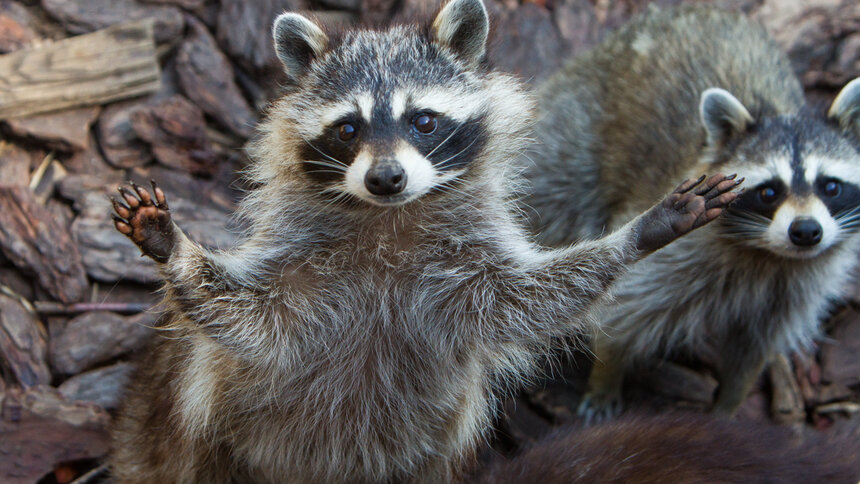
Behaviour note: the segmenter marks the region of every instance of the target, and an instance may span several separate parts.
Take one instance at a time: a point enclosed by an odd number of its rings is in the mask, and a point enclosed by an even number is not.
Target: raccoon
[[[752,482],[799,483],[820,482],[854,484],[860,479],[860,439],[849,432],[797,435],[791,429],[757,422],[740,422],[698,414],[678,414],[625,416],[615,421],[587,427],[562,428],[531,446],[512,459],[497,458],[477,482],[500,484],[509,483],[605,483],[612,482],[645,483],[729,483]]]
[[[533,103],[518,80],[487,68],[484,61],[489,21],[481,0],[453,0],[442,8],[428,28],[409,26],[327,33],[306,16],[287,12],[276,19],[273,31],[276,51],[290,79],[286,93],[271,105],[250,152],[254,162],[248,174],[254,187],[241,204],[240,215],[248,221],[248,232],[236,248],[210,251],[191,241],[171,219],[166,195],[160,188],[124,187],[114,205],[116,227],[161,265],[168,311],[157,346],[141,361],[113,430],[112,472],[120,482],[448,482],[467,464],[495,413],[498,395],[532,373],[535,359],[559,337],[583,331],[585,310],[629,264],[681,235],[716,218],[735,197],[736,181],[721,175],[686,182],[645,213],[609,236],[558,250],[539,249],[528,237],[512,198],[519,179],[517,161],[532,126]]]
[[[658,197],[668,182],[702,171],[731,171],[746,176],[746,190],[718,222],[673,243],[640,262],[613,287],[614,300],[598,317],[606,331],[594,337],[595,362],[580,412],[589,419],[608,418],[619,411],[623,376],[630,367],[670,356],[693,357],[716,351],[719,386],[712,410],[727,414],[734,413],[771,354],[808,347],[819,332],[819,321],[834,301],[844,296],[860,248],[860,79],[849,82],[835,100],[825,118],[805,106],[802,90],[788,60],[759,25],[741,15],[697,6],[662,10],[653,7],[590,52],[570,62],[542,85],[538,96],[537,153],[527,175],[533,187],[527,202],[535,210],[530,222],[543,244],[561,246],[620,226]]]

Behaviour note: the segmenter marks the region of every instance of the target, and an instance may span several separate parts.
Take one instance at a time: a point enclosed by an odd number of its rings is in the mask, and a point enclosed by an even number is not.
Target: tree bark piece
[[[69,231],[56,221],[54,216],[44,207],[38,203],[30,190],[22,187],[8,187],[0,186],[0,249],[13,264],[23,271],[34,274],[41,287],[56,299],[66,303],[78,302],[84,298],[88,285],[84,268],[76,246],[70,237]]]
[[[151,145],[151,149],[157,160],[167,166],[194,174],[212,176],[216,167],[215,154],[207,137],[205,120],[202,111],[182,96],[176,95],[165,100],[148,110],[140,110],[132,114],[132,127],[137,135]]]
[[[838,384],[845,387],[855,386],[860,383],[860,331],[860,312],[852,309],[842,312],[836,319],[831,341],[823,343],[821,352],[822,368],[822,378],[825,382]]]
[[[92,34],[75,37],[37,48],[19,51],[0,56],[0,119],[27,116],[67,108],[97,104],[141,95],[157,90],[159,86],[159,68],[154,47],[152,20],[147,20],[113,27]]]
[[[144,313],[126,318],[111,312],[89,312],[68,321],[57,334],[52,334],[49,349],[51,362],[54,369],[60,373],[68,375],[76,374],[97,364],[142,347],[148,342],[153,332],[153,327],[160,315],[153,313]]]
[[[0,401],[0,461],[0,482],[7,484],[35,483],[59,463],[88,458],[98,458],[107,453],[109,441],[108,429],[110,418],[106,412],[93,404],[68,402],[53,388],[42,386],[24,391],[18,387],[7,388]]]
[[[5,53],[14,51],[23,48],[38,37],[36,33],[26,25],[19,22],[5,12],[0,12],[0,53]]]
[[[8,296],[0,294],[0,356],[15,376],[19,384],[27,388],[50,384],[51,376],[47,363],[47,354],[46,331],[41,322],[26,308],[18,301]]]
[[[81,34],[107,28],[120,23],[147,19],[155,24],[155,40],[159,42],[166,42],[177,38],[181,35],[184,28],[184,21],[181,11],[175,7],[167,6],[146,5],[133,0],[88,0],[84,1],[66,0],[41,0],[42,6],[50,15],[60,21],[66,30],[74,34]]]
[[[83,151],[89,147],[89,133],[91,125],[98,115],[100,110],[98,106],[65,110],[57,112],[7,120],[6,124],[13,135],[41,142],[46,148],[64,151]]]
[[[177,54],[176,67],[180,85],[188,98],[222,125],[243,138],[250,138],[257,121],[256,115],[242,95],[235,81],[232,67],[226,56],[219,50],[215,41],[201,22],[189,17],[190,36],[180,46]]]
[[[70,401],[75,401],[92,403],[108,410],[114,410],[118,407],[124,390],[134,370],[134,366],[126,362],[121,362],[113,365],[96,369],[76,375],[61,384],[58,389],[63,396]]]
[[[29,173],[32,156],[31,154],[19,146],[2,141],[0,141],[0,185],[8,185],[25,187],[29,185]]]
[[[217,38],[219,43],[231,57],[235,58],[244,69],[253,73],[275,72],[281,69],[272,44],[271,27],[276,16],[285,11],[292,11],[299,7],[299,2],[292,0],[259,0],[252,2],[241,0],[222,0],[222,4],[217,20]],[[361,0],[354,0],[356,4]]]

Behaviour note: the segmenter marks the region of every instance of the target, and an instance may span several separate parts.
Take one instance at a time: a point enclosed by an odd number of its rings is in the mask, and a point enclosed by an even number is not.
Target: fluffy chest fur
[[[191,321],[220,308],[222,317],[207,326],[209,332],[191,330],[192,349],[179,388],[186,431],[224,436],[255,468],[279,471],[266,479],[295,473],[296,480],[326,478],[330,469],[355,469],[355,476],[398,475],[414,463],[468,447],[487,425],[492,411],[492,389],[499,342],[486,338],[497,324],[493,319],[494,290],[503,271],[510,270],[493,241],[461,231],[438,232],[440,222],[413,216],[381,219],[359,230],[344,225],[341,239],[319,244],[313,251],[271,262],[264,290],[237,289],[183,315]],[[215,341],[229,331],[232,341],[250,342],[257,350],[251,359],[240,357]],[[504,227],[507,223],[500,219],[493,226]]]

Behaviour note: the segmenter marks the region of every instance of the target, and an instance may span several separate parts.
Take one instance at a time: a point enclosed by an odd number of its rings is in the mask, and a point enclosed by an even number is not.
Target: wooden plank
[[[160,78],[153,34],[153,21],[149,19],[115,26],[93,33],[70,38],[51,44],[0,56],[0,120],[27,116],[67,108],[104,103],[150,93],[160,88]]]

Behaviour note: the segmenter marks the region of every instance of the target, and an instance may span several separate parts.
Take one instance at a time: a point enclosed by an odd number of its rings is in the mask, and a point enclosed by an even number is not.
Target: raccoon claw
[[[143,254],[150,257],[157,262],[164,263],[169,259],[175,244],[174,229],[164,192],[152,181],[152,188],[153,194],[132,182],[128,182],[131,188],[124,186],[117,187],[123,201],[111,197],[114,212],[112,216],[115,227],[118,231],[131,239],[140,249]]]
[[[657,250],[683,235],[716,219],[723,212],[721,211],[738,197],[732,190],[743,182],[743,178],[735,181],[736,174],[728,176],[718,174],[706,179],[705,175],[696,180],[686,180],[659,204],[648,211],[640,218],[637,245],[639,249],[647,253]]]
[[[616,396],[600,395],[589,392],[585,394],[577,410],[578,415],[583,418],[587,425],[607,422],[618,416],[622,410],[622,404],[620,399]]]

